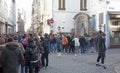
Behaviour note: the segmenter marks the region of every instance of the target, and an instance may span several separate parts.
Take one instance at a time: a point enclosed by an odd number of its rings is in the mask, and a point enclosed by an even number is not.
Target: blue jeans
[[[21,73],[28,73],[28,66],[21,65]]]
[[[81,50],[81,53],[85,53],[85,46],[80,46]]]

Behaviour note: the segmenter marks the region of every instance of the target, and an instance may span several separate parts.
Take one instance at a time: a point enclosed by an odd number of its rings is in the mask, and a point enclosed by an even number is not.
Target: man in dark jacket
[[[99,38],[98,47],[99,47],[98,52],[97,62],[96,65],[99,66],[103,66],[106,70],[105,64],[104,66],[105,53],[106,51],[105,38],[106,35],[103,33],[101,33]],[[99,61],[101,60],[102,65],[100,65]]]
[[[0,60],[0,62],[3,67],[3,73],[18,73],[19,66],[20,62],[22,62],[24,58],[23,55],[23,54],[19,48],[18,49],[18,45],[14,44],[16,43],[10,42],[6,44],[6,48],[3,50]],[[12,40],[12,39],[11,38],[11,40]]]
[[[35,43],[33,42],[35,41],[30,40],[32,41],[29,41],[28,47],[26,49],[25,55],[26,63],[28,63],[29,71],[29,73],[34,73],[34,69],[35,69],[35,73],[38,73],[39,71],[39,63],[38,65],[39,59],[39,49],[37,48]]]
[[[43,46],[41,59],[43,68],[47,69],[48,67],[49,58],[48,57],[50,52],[49,48],[50,42],[48,35],[48,34],[43,35],[46,37],[44,39],[42,45]],[[46,60],[46,61],[45,62],[45,60]]]
[[[85,53],[85,47],[86,41],[83,35],[81,35],[81,37],[79,39],[81,49],[81,53]]]

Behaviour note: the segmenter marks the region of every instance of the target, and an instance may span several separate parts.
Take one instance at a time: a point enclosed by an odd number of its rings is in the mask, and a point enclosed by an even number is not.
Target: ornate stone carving
[[[88,33],[88,29],[89,21],[89,16],[85,13],[81,13],[81,12],[77,14],[76,14],[74,18],[75,22],[75,33],[79,34],[77,35],[82,35],[80,34],[85,35],[83,34]]]

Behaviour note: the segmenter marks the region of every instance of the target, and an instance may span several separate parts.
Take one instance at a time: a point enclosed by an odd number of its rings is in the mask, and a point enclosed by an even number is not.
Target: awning
[[[108,13],[110,14],[110,18],[120,18],[120,11],[109,11]]]
[[[120,11],[108,11],[109,14],[120,15]]]

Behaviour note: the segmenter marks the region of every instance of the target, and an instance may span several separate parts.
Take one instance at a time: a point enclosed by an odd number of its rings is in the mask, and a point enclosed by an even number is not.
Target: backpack
[[[44,39],[43,44],[44,47],[48,47],[49,45],[49,39]]]
[[[32,61],[38,60],[38,52],[39,52],[38,48],[29,48],[29,60]]]
[[[29,42],[25,39],[23,39],[22,42],[23,45],[27,45],[28,43]]]

